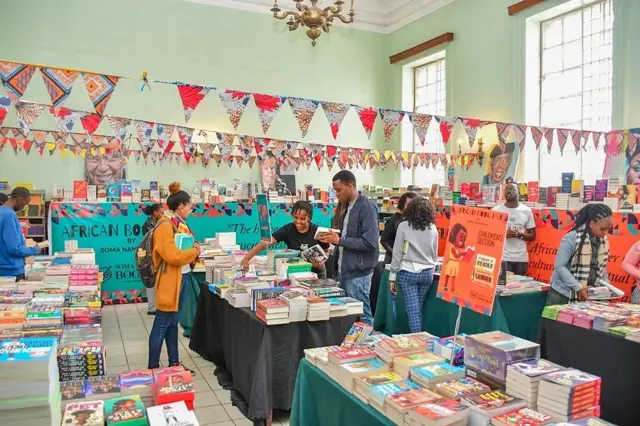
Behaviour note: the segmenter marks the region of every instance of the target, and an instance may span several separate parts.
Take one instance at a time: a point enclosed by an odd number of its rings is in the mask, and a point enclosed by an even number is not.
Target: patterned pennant
[[[238,136],[240,141],[240,146],[241,154],[245,161],[249,161],[249,159],[253,154],[255,142],[254,137],[250,136]]]
[[[519,146],[521,151],[524,150],[525,145],[526,141],[526,133],[527,127],[526,125],[514,124],[513,127],[512,127],[515,133],[516,141],[517,142]]]
[[[513,126],[511,123],[508,123],[496,122],[496,127],[500,144],[503,150],[504,150],[504,146],[506,145],[509,135]]]
[[[95,113],[78,112],[81,124],[84,130],[87,135],[93,135],[100,125],[102,120],[102,118],[99,114]]]
[[[236,131],[250,98],[250,93],[231,90],[227,90],[223,92],[219,91],[218,93],[223,106],[227,112],[234,129]]]
[[[121,117],[107,116],[108,125],[112,130],[115,136],[121,144],[124,143],[127,138],[128,127],[131,123],[131,119]]]
[[[26,139],[25,135],[29,133],[28,132],[24,132],[19,129],[16,128],[12,129],[13,137],[14,138],[11,138],[10,142],[14,148],[14,151],[20,151],[24,149],[24,142]],[[27,146],[30,148],[30,145]]]
[[[262,161],[265,150],[267,149],[271,141],[271,139],[267,138],[261,138],[258,137],[254,138],[254,147],[257,155],[260,162]]]
[[[369,151],[364,149],[358,148],[356,148],[354,154],[354,158],[355,156],[356,164],[355,162],[356,167],[361,167],[363,170],[366,169],[368,161],[367,162],[366,155]],[[378,160],[379,159],[376,159],[376,164]]]
[[[108,102],[118,82],[119,77],[115,76],[90,73],[84,73],[82,74],[88,94],[96,112],[101,116],[103,116]]]
[[[102,147],[104,144],[105,140],[105,136],[101,135],[95,135],[95,134],[91,136],[91,142],[94,146],[98,147]]]
[[[554,128],[549,128],[543,127],[542,130],[544,137],[547,141],[547,149],[548,153],[550,153],[552,148],[553,142],[553,140]]]
[[[232,155],[230,155],[226,157],[223,155],[221,155],[223,163],[224,162],[230,169],[233,165],[235,157]]]
[[[318,170],[322,170],[321,169],[324,164],[324,161],[325,157],[320,153],[319,153],[314,156],[314,159],[318,168]]]
[[[438,161],[439,163],[440,158],[438,154],[432,153],[434,154],[430,154],[430,158],[432,166],[434,169],[438,166]]]
[[[160,148],[165,149],[165,146],[169,144],[171,138],[175,130],[175,126],[160,123],[156,123],[157,142]]]
[[[79,75],[76,71],[52,68],[41,68],[40,71],[54,107],[61,106],[70,94],[74,83]]]
[[[581,145],[581,134],[582,132],[578,130],[573,130],[569,133],[572,142],[574,146],[576,154],[579,153]]]
[[[15,103],[15,109],[18,119],[19,123],[19,127],[26,133],[30,130],[31,127],[39,117],[46,106],[42,104],[27,102],[19,101]]]
[[[11,99],[8,96],[0,95],[0,126],[2,126],[3,122],[7,115],[9,107],[11,107],[12,103]]]
[[[347,150],[341,150],[338,156],[337,163],[338,161],[338,166],[343,170],[347,168],[349,155]]]
[[[182,150],[184,154],[184,158],[187,164],[189,164],[192,157],[192,155],[195,150],[195,146],[192,140],[194,129],[178,126],[176,128],[179,138]]]
[[[255,162],[257,158],[257,156],[251,156],[247,161],[250,168],[251,169],[252,169]]]
[[[429,168],[431,163],[430,159],[430,155],[427,153],[420,153],[419,156],[421,165],[427,169]]]
[[[563,154],[564,148],[568,139],[569,132],[568,129],[556,129],[556,132],[559,145],[560,149],[561,155]]]
[[[364,107],[357,105],[352,105],[356,111],[360,119],[362,125],[366,133],[369,140],[371,139],[371,135],[374,128],[375,122],[378,116],[378,109],[371,107]]]
[[[606,143],[605,148],[606,153],[613,155],[618,155],[620,151],[620,147],[623,140],[623,136],[617,132],[612,132],[610,133],[606,133],[605,136]]]
[[[70,136],[73,145],[83,145],[86,143],[87,139],[87,135],[83,133],[71,133]]]
[[[325,149],[326,151],[326,158],[325,158],[327,166],[329,169],[331,171],[336,160],[338,155],[337,147],[335,146],[330,145],[326,145]]]
[[[228,163],[227,161],[230,156],[231,158],[234,148],[235,135],[226,133],[216,132],[217,137],[218,141],[218,147],[219,151],[222,156],[224,161]]]
[[[383,158],[377,150],[373,149],[368,152],[368,164],[370,169],[372,169],[377,166],[379,166],[384,167],[383,160],[384,162]],[[362,167],[365,168],[367,167]]]
[[[68,133],[53,131],[51,131],[50,134],[58,147],[58,151],[62,151],[63,155],[66,151],[67,140],[69,135]],[[64,149],[61,149],[60,145],[64,146]]]
[[[183,107],[185,119],[185,124],[189,121],[193,112],[209,92],[213,88],[194,85],[184,84],[178,84],[177,86]]]
[[[76,112],[65,107],[49,107],[49,111],[57,123],[57,127],[61,132],[66,133],[70,133],[72,132],[78,116]]]
[[[581,132],[582,142],[582,149],[585,150],[590,136],[591,136],[591,132],[589,131],[583,131]]]
[[[201,145],[202,153],[202,163],[204,167],[207,167],[211,160],[215,149],[215,145],[211,143],[205,143]]]
[[[10,99],[15,103],[23,96],[36,69],[36,67],[32,65],[26,65],[3,61],[0,61],[0,79]]]
[[[602,137],[602,132],[599,132],[593,131],[592,134],[593,143],[596,150],[599,148],[600,141],[601,135]]]
[[[451,117],[435,116],[437,121],[439,122],[439,127],[442,137],[443,143],[447,144],[451,137],[453,129],[458,119],[457,117]]]
[[[543,135],[543,131],[541,127],[530,126],[530,129],[533,140],[536,147],[536,150],[538,150],[542,140]]]
[[[410,153],[406,152],[399,152],[399,158],[400,162],[405,170],[411,168],[411,162]]]
[[[438,154],[441,165],[446,168],[450,166],[448,165],[452,163],[450,161],[452,158],[450,154],[442,153],[441,153],[439,154]],[[455,158],[453,160],[455,163]]]
[[[282,96],[278,96],[265,94],[259,94],[255,93],[253,94],[255,105],[256,105],[262,126],[263,132],[266,134],[276,114],[284,102],[286,98]]]
[[[392,137],[397,127],[403,119],[405,114],[403,111],[387,109],[379,109],[381,115],[384,127],[383,128],[386,143],[388,143]]]
[[[336,140],[343,120],[346,115],[348,111],[350,106],[346,104],[322,101],[321,104],[328,122],[330,126],[332,137]]]
[[[422,146],[424,146],[429,126],[433,116],[427,114],[413,113],[409,113],[409,118],[420,141]]]
[[[155,123],[151,122],[135,120],[135,124],[137,136],[138,141],[142,149],[143,156],[147,154],[153,149],[152,135]]]
[[[470,147],[472,148],[476,139],[477,133],[481,125],[481,121],[477,119],[469,118],[461,118],[463,125],[468,137]]]
[[[302,138],[306,137],[309,127],[317,109],[319,101],[315,100],[299,98],[288,98],[289,104],[293,114],[299,125],[302,134]]]
[[[419,154],[417,153],[412,153],[411,158],[411,159],[412,168],[417,168],[420,164],[421,163]]]
[[[31,138],[36,149],[36,152],[42,157],[44,153],[44,149],[46,145],[46,140],[49,134],[49,131],[43,131],[37,130],[35,131],[31,131]]]

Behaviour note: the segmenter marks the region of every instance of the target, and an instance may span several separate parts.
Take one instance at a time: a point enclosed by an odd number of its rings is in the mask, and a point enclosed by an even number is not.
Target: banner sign
[[[104,281],[102,287],[102,299],[106,304],[117,303],[142,302],[147,293],[138,277],[134,262],[134,252],[142,237],[142,226],[147,217],[142,211],[146,204],[131,203],[50,203],[50,228],[49,235],[53,252],[64,251],[64,240],[77,240],[79,248],[91,248],[95,250],[97,263],[104,274]],[[198,241],[214,237],[217,232],[235,232],[237,241],[243,250],[249,250],[260,241],[260,232],[255,204],[229,203],[225,204],[194,204],[193,211],[187,220]],[[272,226],[276,229],[292,221],[290,204],[282,203],[272,203],[269,207]],[[313,222],[323,227],[329,227],[334,209],[333,204],[314,204]]]
[[[263,242],[271,243],[272,234],[269,211],[269,205],[266,194],[257,194],[256,198],[256,202],[258,214],[258,220],[260,232],[260,241]]]
[[[492,314],[493,305],[499,277],[509,214],[486,209],[467,207],[455,205],[451,207],[450,225],[445,248],[444,261],[440,279],[438,285],[437,296],[447,301],[489,316]]]

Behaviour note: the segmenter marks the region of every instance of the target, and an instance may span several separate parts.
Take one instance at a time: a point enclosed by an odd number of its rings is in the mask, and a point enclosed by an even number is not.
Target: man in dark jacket
[[[340,235],[331,232],[320,238],[321,242],[334,244],[338,249],[338,274],[341,285],[345,290],[348,296],[364,302],[364,313],[360,321],[373,325],[373,320],[370,302],[370,294],[373,271],[378,262],[379,252],[378,244],[379,240],[379,225],[377,209],[367,198],[358,194],[355,176],[349,170],[344,170],[337,173],[333,178],[333,187],[340,202],[348,206],[344,216]]]

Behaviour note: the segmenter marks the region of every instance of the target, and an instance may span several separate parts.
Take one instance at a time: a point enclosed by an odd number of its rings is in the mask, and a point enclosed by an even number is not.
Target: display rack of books
[[[35,240],[42,240],[46,239],[46,219],[45,196],[45,191],[41,190],[33,190],[31,193],[31,198],[29,204],[26,209],[16,213],[23,228],[23,231],[26,238],[31,238]]]

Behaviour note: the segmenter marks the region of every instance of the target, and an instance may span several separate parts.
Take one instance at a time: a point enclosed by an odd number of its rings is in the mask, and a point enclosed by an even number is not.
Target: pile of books
[[[88,401],[72,402],[67,404],[64,412],[62,424],[65,425],[78,425],[80,424],[88,426],[103,426],[105,422],[104,413],[104,401],[100,400]]]
[[[437,384],[462,378],[465,376],[465,372],[464,368],[457,367],[445,362],[442,363],[415,367],[410,370],[410,379],[426,388],[435,389]]]
[[[307,306],[307,321],[313,322],[316,321],[325,321],[330,319],[330,313],[331,305],[329,301],[320,297],[316,296],[306,296]]]
[[[62,310],[64,305],[64,295],[52,295],[45,294],[34,297],[30,302],[24,324],[24,329],[61,329],[63,324]]]
[[[320,287],[314,289],[317,296],[324,298],[338,298],[347,296],[345,290],[339,287]]]
[[[590,416],[599,417],[600,413],[601,378],[575,369],[566,369],[543,375],[540,381],[538,392],[538,411],[547,415],[557,422],[565,422]]]
[[[393,421],[397,425],[405,425],[405,416],[414,408],[426,404],[432,403],[436,401],[442,400],[442,395],[425,388],[420,388],[418,389],[410,390],[392,394],[388,396],[385,402],[385,413],[389,419]]]
[[[547,415],[525,407],[526,408],[521,408],[498,415],[491,420],[491,425],[496,426],[529,425],[532,426],[543,426],[552,424],[552,418]]]
[[[290,322],[289,317],[289,305],[287,301],[279,298],[277,299],[266,299],[257,301],[256,317],[267,325],[273,325],[286,324]]]
[[[167,368],[158,370],[155,375],[154,398],[154,404],[159,405],[181,401],[185,403],[189,411],[194,409],[195,392],[192,374],[181,367],[169,367]]]
[[[58,347],[57,353],[60,381],[83,380],[89,377],[102,376],[106,375],[106,368],[103,345],[101,341],[83,341],[70,344],[63,344]]]
[[[346,315],[362,315],[364,311],[363,302],[353,298],[349,297],[342,297],[337,299],[341,300],[347,306],[347,310]]]
[[[355,385],[353,394],[365,403],[369,403],[372,393],[373,386],[386,385],[399,382],[403,382],[403,378],[396,373],[388,371],[388,372],[377,373],[358,377],[358,378],[354,380]],[[419,387],[412,383],[411,387]],[[406,380],[404,386],[405,388],[409,385],[406,385],[407,381]],[[380,409],[384,412],[384,406]]]
[[[632,338],[628,340],[634,340],[633,336],[640,328],[640,315],[636,306],[628,303],[618,303],[612,304],[604,302],[592,301],[587,301],[561,305],[546,306],[542,313],[542,317],[552,320],[584,328],[597,330],[614,334],[624,338],[632,333]]]
[[[409,378],[411,368],[442,363],[446,361],[444,358],[438,356],[431,352],[424,352],[422,353],[414,354],[403,356],[393,358],[393,370],[404,378]]]
[[[292,290],[284,292],[279,298],[287,302],[289,309],[289,322],[299,322],[306,321],[307,313],[307,301],[304,297],[302,291]]]
[[[21,330],[24,324],[25,318],[27,314],[28,304],[8,303],[0,303],[0,331],[5,330]],[[11,293],[5,293],[6,295]]]
[[[537,405],[539,386],[541,378],[545,375],[562,369],[562,367],[543,359],[534,360],[519,362],[508,365],[507,369],[506,384],[506,391],[510,394],[522,399],[528,404],[529,408],[536,409]]]
[[[376,358],[375,353],[370,349],[362,347],[355,347],[353,348],[340,348],[337,350],[328,351],[327,356],[328,361],[326,366],[325,372],[335,380],[339,381],[339,375],[341,371],[341,366],[344,364],[372,360]]]
[[[393,366],[394,358],[415,354],[423,353],[428,351],[429,344],[423,340],[414,337],[410,335],[405,336],[401,335],[397,335],[390,337],[381,337],[381,341],[376,345],[375,350],[377,356],[390,365]]]
[[[361,360],[353,362],[349,362],[341,364],[338,369],[335,380],[341,384],[346,389],[350,392],[355,392],[355,380],[360,377],[389,372],[389,367],[382,361],[376,358],[370,358],[372,359]]]
[[[189,410],[183,401],[180,401],[147,408],[147,418],[150,426],[165,426],[173,424],[183,426],[200,426],[193,411]]]
[[[367,397],[369,404],[384,415],[386,414],[386,403],[387,397],[400,393],[415,391],[421,388],[414,382],[407,380],[402,380],[400,381],[396,381],[376,384],[370,387]]]
[[[438,355],[448,360],[453,360],[453,365],[459,366],[460,365],[464,365],[464,347],[467,334],[462,333],[457,336],[444,337],[436,340],[433,343],[433,352]]]
[[[120,373],[120,381],[121,397],[137,395],[146,406],[152,406],[154,401],[153,387],[155,383],[155,378],[153,372],[147,369],[137,370],[127,372]]]
[[[449,399],[441,399],[430,403],[419,405],[408,412],[405,424],[420,426],[459,425],[465,425],[469,412],[469,407],[455,400]]]
[[[257,307],[257,302],[261,300],[270,299],[276,299],[288,290],[283,287],[271,287],[270,285],[266,288],[253,288],[250,290],[251,298],[251,307],[252,311],[256,311]]]
[[[522,408],[526,407],[526,402],[520,399],[507,394],[499,390],[494,390],[488,392],[468,397],[462,399],[462,403],[470,407],[469,419],[468,424],[473,426],[478,425],[489,425],[494,417]]]
[[[436,390],[441,394],[449,398],[458,400],[462,398],[466,398],[485,393],[491,391],[490,387],[470,377],[463,377],[459,379],[444,382],[436,384]]]
[[[93,264],[74,264],[71,268],[69,278],[69,291],[74,292],[90,292],[94,293],[100,290],[99,271],[98,265]]]
[[[145,407],[139,395],[129,395],[107,400],[104,403],[104,409],[106,422],[107,426],[114,425],[139,426],[147,426],[148,424]]]
[[[330,318],[341,317],[347,315],[347,308],[346,303],[338,298],[327,298],[330,304]]]
[[[305,359],[329,375],[329,360],[328,355],[330,352],[339,351],[345,348],[338,346],[334,345],[332,346],[304,349]]]
[[[344,339],[341,346],[345,348],[349,348],[357,346],[361,346],[373,330],[373,327],[365,323],[361,322],[355,322],[351,327]]]
[[[225,298],[229,303],[229,304],[235,308],[246,308],[251,307],[251,296],[245,289],[235,288],[231,288],[225,292]]]

